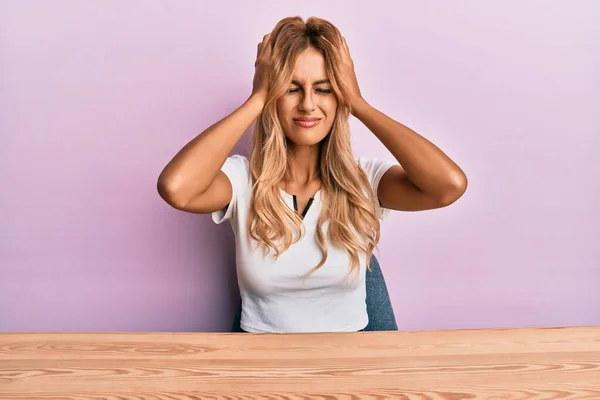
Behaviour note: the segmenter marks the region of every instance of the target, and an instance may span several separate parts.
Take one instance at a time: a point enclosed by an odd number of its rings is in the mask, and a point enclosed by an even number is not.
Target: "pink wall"
[[[320,15],[336,23],[348,39],[364,95],[371,103],[436,142],[464,168],[471,182],[467,194],[451,208],[421,213],[395,213],[385,222],[379,258],[387,278],[400,329],[600,324],[600,164],[592,161],[600,146],[600,1],[405,1],[359,2],[348,9],[346,1],[269,2],[258,7],[254,2],[148,1],[0,1],[0,265],[0,330],[149,331],[228,330],[237,298],[230,227],[213,225],[210,218],[171,210],[158,196],[154,184],[165,162],[189,139],[240,104],[250,92],[257,41],[286,15]],[[370,132],[353,120],[355,150],[368,156],[390,157]]]

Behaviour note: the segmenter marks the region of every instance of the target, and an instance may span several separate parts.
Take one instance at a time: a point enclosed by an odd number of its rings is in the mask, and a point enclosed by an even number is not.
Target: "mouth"
[[[301,117],[303,118],[294,118],[293,121],[296,125],[305,128],[310,128],[314,127],[319,124],[320,120],[320,118],[307,118]]]

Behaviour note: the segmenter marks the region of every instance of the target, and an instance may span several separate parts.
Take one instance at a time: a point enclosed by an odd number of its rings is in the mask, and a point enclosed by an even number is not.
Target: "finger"
[[[261,51],[264,55],[268,56],[271,52],[270,36],[272,36],[269,34],[267,35],[266,35],[264,40],[261,46]]]
[[[343,44],[344,42],[343,49],[345,50],[343,50],[346,56],[346,57],[351,58],[349,47],[345,38],[343,38]]]
[[[349,54],[349,52],[350,52],[348,43],[345,37],[344,40],[345,47]]]
[[[268,46],[262,46],[266,44],[270,37],[270,33],[265,35],[264,34],[262,41],[258,43],[257,50],[257,57],[259,56],[264,48],[268,48]]]
[[[265,44],[269,41],[271,34],[272,33],[267,33],[269,34],[264,35],[262,43]]]

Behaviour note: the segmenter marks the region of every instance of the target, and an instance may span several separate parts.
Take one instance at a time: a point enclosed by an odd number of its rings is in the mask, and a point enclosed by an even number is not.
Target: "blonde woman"
[[[300,16],[282,19],[258,45],[252,93],[242,105],[225,118],[211,126],[183,147],[164,169],[158,180],[158,192],[166,202],[177,209],[197,213],[211,213],[215,223],[230,222],[235,233],[237,272],[242,302],[241,328],[248,332],[350,332],[363,330],[369,322],[365,300],[365,273],[380,236],[380,221],[388,210],[414,211],[445,207],[456,201],[466,191],[467,179],[461,168],[431,142],[371,106],[361,94],[348,47],[338,29],[328,21],[313,17],[305,22]],[[395,158],[395,163],[355,156],[351,149],[349,115],[355,116],[379,139]],[[254,121],[255,125],[248,158],[229,154]]]

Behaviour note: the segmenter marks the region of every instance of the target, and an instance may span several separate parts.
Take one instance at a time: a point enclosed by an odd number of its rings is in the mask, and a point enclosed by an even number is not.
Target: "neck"
[[[289,157],[288,164],[289,168],[286,180],[300,185],[304,185],[314,181],[320,179],[319,171],[320,153],[319,144],[312,146],[303,146],[291,145],[294,147],[289,147]]]

